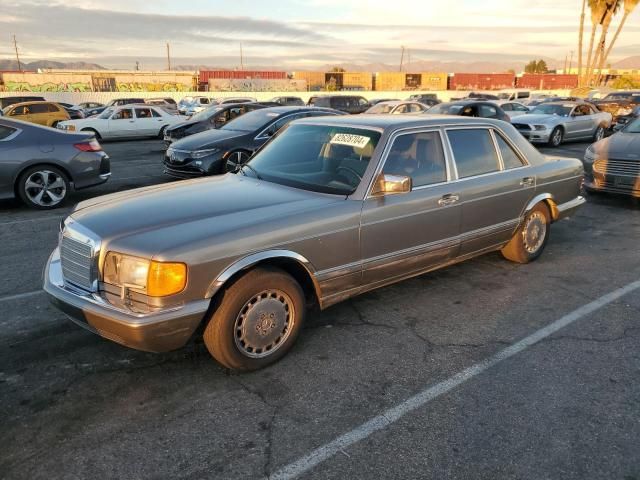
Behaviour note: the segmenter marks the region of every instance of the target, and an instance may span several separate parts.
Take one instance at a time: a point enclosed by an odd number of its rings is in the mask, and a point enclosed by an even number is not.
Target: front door
[[[412,190],[407,193],[370,197],[364,201],[361,223],[361,251],[363,266],[363,283],[370,286],[381,285],[395,279],[421,273],[454,257],[457,251],[461,212],[457,191],[449,181],[450,175],[440,131],[433,130],[400,134],[393,139],[382,170],[383,174],[408,176],[412,178]]]
[[[502,135],[490,128],[474,128],[447,129],[447,135],[455,162],[458,178],[456,184],[462,205],[460,256],[464,256],[506,243],[510,239],[518,225],[525,206],[535,193],[535,179],[525,161]]]

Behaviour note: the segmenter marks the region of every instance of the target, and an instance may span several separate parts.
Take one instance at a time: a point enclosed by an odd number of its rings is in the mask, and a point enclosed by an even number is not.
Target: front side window
[[[120,110],[113,115],[112,119],[117,120],[131,119],[133,118],[133,114],[132,109],[124,109]]]
[[[488,129],[465,129],[463,130],[451,130],[447,132],[456,164],[459,178],[464,178],[499,171],[500,169],[498,156]]]
[[[515,168],[523,166],[523,162],[513,149],[500,135],[496,133],[495,137],[503,159],[504,168],[507,169]]]
[[[416,187],[443,182],[447,180],[446,163],[444,152],[439,132],[421,132],[416,133],[400,135],[393,142],[383,169],[384,174],[407,176],[412,178],[412,185]]]
[[[18,106],[11,111],[10,116],[18,116],[25,115],[29,114],[29,110],[28,107],[24,106]]]
[[[248,162],[250,167],[242,170],[247,175],[256,175],[267,181],[301,189],[330,194],[349,195],[354,192],[362,180],[381,135],[378,131],[359,128],[321,125],[293,124],[273,139]]]

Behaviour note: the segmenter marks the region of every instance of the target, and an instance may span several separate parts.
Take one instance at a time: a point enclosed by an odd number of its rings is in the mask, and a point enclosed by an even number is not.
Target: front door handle
[[[443,196],[438,200],[438,204],[441,206],[445,206],[450,205],[455,203],[459,200],[459,196],[456,194],[447,194]]]
[[[523,186],[529,187],[534,185],[535,183],[535,178],[531,177],[525,177],[520,181],[520,185]]]

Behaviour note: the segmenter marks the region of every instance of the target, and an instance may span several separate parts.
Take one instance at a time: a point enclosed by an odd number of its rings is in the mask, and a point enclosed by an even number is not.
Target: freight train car
[[[283,71],[269,71],[247,70],[200,70],[198,76],[198,83],[200,91],[208,88],[209,80],[286,80],[288,77],[287,72]]]
[[[449,78],[449,90],[497,90],[511,88],[515,87],[516,76],[512,73],[492,73],[488,74],[482,73],[457,73]]]
[[[534,74],[526,73],[517,78],[517,88],[523,88],[544,90],[565,89],[572,89],[578,87],[578,76],[570,74]]]

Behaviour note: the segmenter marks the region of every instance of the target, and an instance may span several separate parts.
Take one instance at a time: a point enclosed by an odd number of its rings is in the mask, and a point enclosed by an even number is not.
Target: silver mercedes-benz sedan
[[[547,244],[552,223],[574,212],[585,200],[579,195],[584,172],[579,159],[544,157],[507,123],[489,119],[443,116],[365,115],[356,117],[319,117],[296,120],[272,137],[237,173],[150,187],[82,202],[63,223],[59,243],[46,265],[44,287],[56,305],[80,325],[115,342],[146,351],[164,351],[180,348],[202,328],[207,349],[222,365],[235,370],[253,370],[267,365],[282,357],[295,342],[309,308],[323,309],[355,295],[498,249],[509,260],[525,264],[539,257]]]
[[[564,141],[589,139],[597,142],[604,137],[606,130],[611,127],[612,117],[610,113],[598,111],[593,105],[585,102],[547,102],[539,105],[526,115],[519,116],[513,119],[512,123],[520,132],[524,136],[533,143],[546,143],[554,147],[561,145]]]

